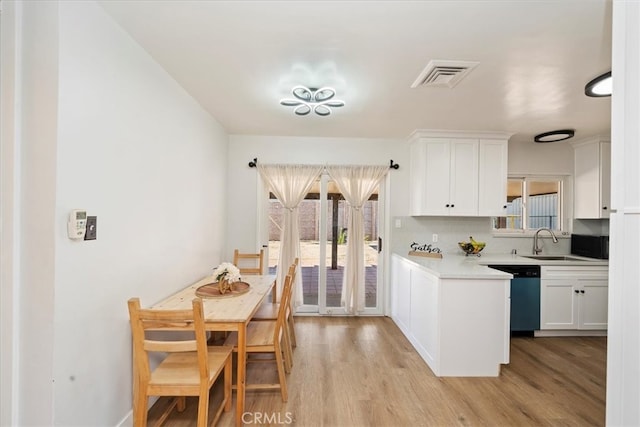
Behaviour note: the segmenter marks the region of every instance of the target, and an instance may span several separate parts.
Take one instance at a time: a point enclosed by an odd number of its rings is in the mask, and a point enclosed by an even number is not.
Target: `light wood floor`
[[[603,426],[605,417],[606,337],[563,338],[512,338],[510,364],[503,367],[499,378],[436,378],[390,318],[340,318],[298,317],[296,325],[298,346],[294,353],[294,365],[292,373],[288,375],[289,401],[283,404],[277,391],[247,391],[246,425],[350,426]],[[182,426],[195,425],[197,403],[189,398],[186,412],[173,414],[165,426]],[[260,376],[267,380],[264,371],[271,371],[269,364],[257,363],[248,368],[248,381],[253,382]],[[233,426],[233,411],[223,415],[218,425]],[[160,399],[150,411],[149,425],[164,401]],[[216,383],[212,399],[217,403],[222,391]],[[275,381],[275,369],[269,381]]]

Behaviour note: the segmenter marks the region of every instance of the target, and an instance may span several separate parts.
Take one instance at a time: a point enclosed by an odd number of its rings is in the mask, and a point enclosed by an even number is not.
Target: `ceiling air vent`
[[[411,86],[413,88],[420,86],[424,86],[447,87],[452,88],[458,84],[468,73],[480,63],[478,62],[443,60],[432,60],[421,73]]]

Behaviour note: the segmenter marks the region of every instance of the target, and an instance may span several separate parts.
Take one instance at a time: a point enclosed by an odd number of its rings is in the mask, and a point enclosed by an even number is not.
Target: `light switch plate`
[[[97,217],[95,216],[87,216],[86,231],[85,235],[84,240],[96,240],[97,238]]]
[[[401,228],[402,225],[401,220],[402,219],[396,219],[395,222],[395,228]]]

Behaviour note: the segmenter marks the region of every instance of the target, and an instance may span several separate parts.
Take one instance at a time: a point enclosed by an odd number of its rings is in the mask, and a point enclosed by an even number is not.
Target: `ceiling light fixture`
[[[294,114],[302,116],[307,115],[312,111],[321,116],[328,116],[332,112],[331,108],[342,107],[346,104],[342,101],[333,99],[336,93],[334,88],[328,87],[323,87],[319,89],[314,88],[310,88],[300,85],[294,87],[291,91],[295,99],[283,99],[279,101],[281,105],[289,107],[294,107]]]
[[[572,129],[567,129],[563,130],[559,130],[547,132],[534,136],[534,141],[538,143],[545,143],[556,142],[566,140],[572,138],[576,132]]]
[[[585,95],[592,97],[602,97],[611,96],[612,92],[612,78],[611,71],[608,72],[597,77],[589,82],[585,87]]]

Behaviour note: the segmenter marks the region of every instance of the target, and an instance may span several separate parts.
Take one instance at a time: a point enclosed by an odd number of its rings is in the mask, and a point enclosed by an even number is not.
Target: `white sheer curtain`
[[[323,170],[323,166],[305,165],[268,165],[258,164],[258,170],[264,182],[282,204],[284,208],[283,213],[283,220],[281,236],[281,244],[277,272],[277,288],[280,295],[288,269],[295,259],[300,257],[300,248],[298,206],[310,189]],[[302,274],[297,274],[295,279],[293,295],[294,306],[302,305],[303,301]]]
[[[327,171],[343,195],[349,207],[347,226],[349,232],[347,243],[346,265],[344,270],[341,302],[348,314],[356,314],[364,310],[365,304],[364,232],[364,217],[361,208],[389,170],[389,166],[329,166]]]

